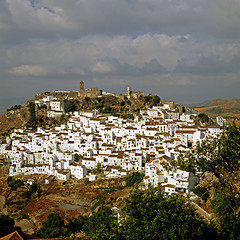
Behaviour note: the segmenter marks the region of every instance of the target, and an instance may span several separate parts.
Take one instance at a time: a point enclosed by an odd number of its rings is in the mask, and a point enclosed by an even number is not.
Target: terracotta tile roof
[[[24,240],[19,234],[17,231],[14,232],[5,236],[1,238],[0,239],[1,240]]]

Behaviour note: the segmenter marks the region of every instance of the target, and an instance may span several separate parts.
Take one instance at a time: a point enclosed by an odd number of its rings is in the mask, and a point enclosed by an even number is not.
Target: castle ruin
[[[89,97],[91,98],[101,96],[102,94],[102,90],[100,90],[97,88],[92,88],[84,89],[84,83],[82,80],[80,83],[80,87],[79,96],[80,98]]]
[[[132,91],[130,87],[127,87],[127,93],[126,91],[125,96],[129,99],[138,99],[142,97],[144,97],[144,91]]]

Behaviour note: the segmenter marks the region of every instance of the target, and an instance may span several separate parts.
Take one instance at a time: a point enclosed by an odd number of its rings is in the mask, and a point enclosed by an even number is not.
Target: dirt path
[[[207,220],[210,221],[212,218],[211,214],[207,213],[204,209],[197,205],[195,202],[191,201],[192,204],[197,208],[197,212],[203,217]]]

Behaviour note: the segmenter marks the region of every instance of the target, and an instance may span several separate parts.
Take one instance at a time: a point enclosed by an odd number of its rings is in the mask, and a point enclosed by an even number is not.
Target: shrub
[[[209,193],[207,189],[208,188],[198,186],[196,187],[192,190],[196,195],[200,197],[205,201],[209,198]]]
[[[144,174],[142,173],[137,172],[133,172],[132,174],[126,177],[126,186],[130,187],[140,183],[142,180],[144,176]]]

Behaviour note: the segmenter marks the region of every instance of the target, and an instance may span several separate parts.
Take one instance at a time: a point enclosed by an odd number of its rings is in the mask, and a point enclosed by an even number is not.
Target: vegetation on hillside
[[[37,233],[38,236],[43,238],[58,237],[63,237],[73,233],[80,232],[84,233],[87,238],[94,239],[123,239],[135,240],[144,239],[211,239],[217,239],[218,235],[217,230],[215,225],[204,220],[197,214],[194,208],[188,200],[177,195],[167,195],[159,188],[150,188],[147,190],[135,190],[126,201],[126,205],[123,210],[123,215],[119,218],[117,212],[108,207],[104,206],[100,208],[89,217],[78,216],[78,217],[69,219],[67,224],[63,225],[63,221],[58,213],[51,213]]]
[[[14,230],[14,226],[15,224],[14,219],[12,219],[9,215],[1,214],[0,215],[0,227],[1,225],[0,237],[4,237],[3,236],[8,234],[12,232]]]
[[[64,222],[61,217],[58,213],[54,212],[55,213],[50,213],[46,221],[43,222],[42,227],[38,230],[36,234],[38,237],[45,238],[55,238],[67,236],[64,228]]]
[[[239,99],[234,98],[230,100],[222,99],[216,99],[210,102],[209,102],[203,106],[195,107],[195,111],[196,109],[198,112],[202,112],[210,116],[210,117],[214,118],[220,115],[221,116],[225,117],[228,121],[228,122],[232,122],[232,120],[239,120],[240,118],[240,99]]]
[[[120,231],[124,239],[191,239],[217,239],[217,232],[215,226],[203,220],[196,212],[194,208],[187,199],[174,194],[170,195],[165,194],[160,188],[150,188],[147,190],[137,190],[131,195],[127,201],[125,209],[126,217],[122,224],[122,226]]]
[[[1,238],[15,231],[17,231],[22,235],[23,235],[22,232],[21,228],[15,226],[15,222],[13,218],[9,215],[4,214],[0,214],[0,238]]]
[[[198,186],[192,191],[206,201],[210,201],[216,217],[215,224],[204,221],[196,212],[188,199],[176,194],[166,195],[160,188],[150,188],[147,190],[136,190],[132,192],[125,202],[125,207],[121,210],[124,214],[118,219],[116,213],[108,207],[111,206],[110,195],[107,196],[99,194],[97,206],[92,206],[93,214],[87,217],[80,216],[63,220],[60,214],[56,213],[51,214],[37,233],[37,235],[44,238],[57,237],[65,237],[80,232],[91,239],[224,239],[239,239],[240,233],[240,220],[239,213],[240,209],[239,180],[240,154],[239,150],[240,142],[240,128],[233,124],[217,139],[210,142],[206,141],[198,144],[197,148],[193,150],[188,154],[188,158],[179,158],[177,163],[181,168],[192,172],[211,173],[216,177],[211,187],[215,193],[210,195],[207,188],[202,186]],[[134,186],[142,180],[141,173],[135,173],[126,178],[126,183],[129,182],[128,186]],[[9,186],[13,185],[18,184],[14,178],[8,178]]]
[[[13,191],[18,190],[16,189],[24,185],[24,182],[18,179],[13,178],[15,177],[9,176],[7,180],[7,183],[8,185],[11,189]]]
[[[189,153],[187,158],[180,157],[177,164],[183,169],[194,173],[199,172],[204,173],[208,172],[214,175],[216,180],[212,183],[212,187],[214,190],[214,194],[211,203],[217,217],[218,217],[221,235],[223,239],[239,239],[240,233],[240,194],[239,190],[240,172],[240,126],[238,127],[233,123],[220,137],[215,139],[212,141],[204,141],[198,144],[196,148]]]
[[[145,174],[144,173],[134,172],[133,173],[127,176],[126,179],[126,186],[129,187],[139,184],[142,181]]]
[[[71,113],[77,110],[77,107],[75,103],[71,100],[69,100],[65,99],[64,102],[64,107],[65,113],[70,113],[71,111]]]
[[[21,105],[15,105],[10,108],[6,110],[8,111],[21,109]]]

